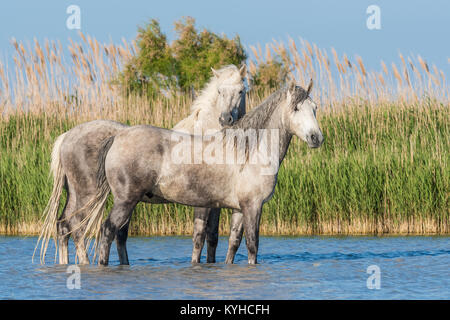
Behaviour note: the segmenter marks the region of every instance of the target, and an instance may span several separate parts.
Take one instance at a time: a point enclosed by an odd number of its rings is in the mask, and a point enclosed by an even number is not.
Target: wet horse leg
[[[219,224],[220,220],[220,216],[221,208],[213,208],[209,210],[209,214],[207,220],[206,230],[207,252],[207,263],[216,263],[216,250],[218,242]]]
[[[117,235],[117,232],[128,223],[132,213],[138,201],[121,201],[115,199],[115,203],[108,217],[102,225],[101,230],[101,236],[99,248],[99,258],[98,263],[101,265],[108,265],[109,261],[110,248],[113,241]]]
[[[205,208],[195,207],[194,210],[194,219],[193,242],[193,247],[191,263],[200,263],[201,253],[203,247],[206,235],[206,229],[208,221],[208,218],[210,210],[209,208]]]
[[[69,259],[68,244],[70,236],[71,226],[69,219],[68,219],[75,210],[76,206],[76,200],[75,191],[67,182],[65,186],[67,192],[67,196],[65,205],[61,215],[58,219],[57,224],[57,236],[58,246],[59,264],[69,264]]]
[[[83,209],[75,214],[72,214],[84,207],[86,203],[90,200],[95,191],[92,187],[82,186],[72,182],[68,178],[66,187],[67,191],[67,199],[66,206],[58,222],[58,237],[60,241],[59,253],[60,257],[60,263],[67,264],[69,260],[68,255],[68,241],[71,235],[72,236],[76,249],[77,262],[80,264],[89,264],[89,260],[84,239],[84,234],[85,228],[79,226],[85,216],[85,212]]]
[[[59,264],[68,264],[69,262],[68,242],[69,242],[70,235],[67,234],[69,228],[65,221],[61,221],[57,223],[58,243],[58,248]]]
[[[241,242],[243,234],[243,216],[242,212],[237,211],[233,211],[231,219],[230,233],[228,249],[225,263],[230,264],[234,263],[235,256]]]
[[[70,196],[70,192],[67,192],[67,199],[62,213],[57,222],[57,236],[58,246],[59,264],[68,264],[69,262],[68,244],[70,236],[69,231],[70,233],[70,225],[66,218],[68,216],[74,211],[75,204],[74,197]]]
[[[116,245],[120,263],[122,265],[129,265],[128,255],[127,252],[126,243],[128,236],[129,226],[129,222],[128,222],[119,230],[118,231],[116,237]]]
[[[87,252],[85,240],[84,241],[85,226],[80,226],[81,221],[85,218],[85,211],[83,210],[74,215],[69,219],[69,223],[72,237],[75,244],[76,251],[76,255],[78,260],[78,264],[89,264],[89,258]],[[88,199],[87,195],[86,197],[80,197],[80,199],[77,203],[76,210],[82,209]]]
[[[242,213],[243,215],[243,223],[245,234],[247,248],[248,254],[248,264],[257,264],[257,256],[259,244],[259,231],[262,203],[254,203],[243,207]]]
[[[78,261],[78,264],[89,264],[89,258],[87,253],[86,244],[84,241],[84,228],[81,228],[76,230],[72,233],[72,237],[74,241],[76,249],[76,253]]]

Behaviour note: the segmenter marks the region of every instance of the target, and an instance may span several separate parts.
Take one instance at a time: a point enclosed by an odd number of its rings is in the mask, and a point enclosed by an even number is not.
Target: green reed
[[[449,124],[450,114],[448,106],[434,101],[428,101],[415,104],[392,104],[368,105],[355,103],[332,109],[326,108],[318,113],[319,122],[325,137],[324,145],[318,149],[310,149],[295,136],[279,173],[275,196],[264,206],[260,231],[265,234],[365,234],[382,233],[405,234],[444,234],[449,232],[449,204],[448,200],[450,173],[448,165],[449,155]],[[50,196],[52,186],[49,170],[51,148],[56,137],[84,120],[69,116],[47,115],[43,113],[15,113],[6,118],[0,118],[0,233],[11,233],[38,234],[40,226],[40,217]],[[130,229],[132,234],[188,234],[192,233],[193,217],[193,208],[180,205],[157,205],[139,204],[134,213]],[[221,220],[221,232],[228,232],[230,210],[225,210]],[[130,124],[138,123],[139,116],[131,116],[132,122],[125,118],[115,119]],[[164,123],[170,128],[173,121],[167,110]],[[140,123],[151,122],[151,113]],[[108,209],[112,202],[110,198]]]

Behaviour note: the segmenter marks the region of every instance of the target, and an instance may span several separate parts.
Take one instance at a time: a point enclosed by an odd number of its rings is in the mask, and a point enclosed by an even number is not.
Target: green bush
[[[122,84],[128,92],[145,93],[151,96],[162,91],[178,91],[187,92],[192,89],[201,89],[211,76],[211,68],[219,68],[228,64],[240,65],[246,60],[247,56],[238,36],[229,40],[225,35],[220,36],[204,28],[200,33],[195,27],[195,19],[188,17],[174,23],[177,37],[170,45],[161,29],[158,21],[153,19],[143,28],[138,28],[137,44],[139,49],[137,54],[127,65],[120,78]]]
[[[265,62],[260,62],[257,66],[255,72],[251,75],[251,79],[250,81],[253,88],[258,89],[275,89],[279,88],[281,84],[285,83],[288,75],[288,68],[276,55],[275,59],[270,60]]]

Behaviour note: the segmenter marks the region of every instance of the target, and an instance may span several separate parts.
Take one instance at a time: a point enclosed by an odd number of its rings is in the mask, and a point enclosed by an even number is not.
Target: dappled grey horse
[[[98,172],[99,192],[91,203],[91,209],[102,207],[110,190],[114,197],[114,205],[106,220],[102,223],[102,211],[91,210],[88,214],[89,221],[85,236],[95,235],[98,241],[96,249],[99,264],[108,265],[111,244],[120,229],[129,222],[136,204],[144,199],[150,203],[164,203],[173,202],[187,205],[210,208],[230,208],[242,212],[242,221],[248,253],[248,263],[253,264],[257,263],[257,254],[259,243],[259,224],[263,204],[272,197],[277,180],[278,169],[288,149],[292,136],[296,135],[314,149],[322,144],[323,136],[316,119],[316,105],[309,96],[312,86],[312,81],[307,90],[292,84],[275,92],[260,105],[252,110],[229,129],[223,129],[214,136],[194,136],[147,125],[127,128],[105,142],[100,153],[101,158]]]
[[[97,184],[96,180],[100,147],[105,140],[131,127],[117,122],[104,120],[98,120],[79,125],[58,137],[53,148],[51,167],[54,179],[52,194],[45,212],[45,219],[42,231],[37,246],[41,240],[41,262],[45,262],[45,255],[49,240],[52,236],[59,245],[59,263],[68,264],[68,241],[71,234],[74,240],[79,263],[84,264],[89,263],[83,236],[85,229],[83,222],[87,221],[86,210],[88,202],[97,192]],[[194,102],[189,116],[178,123],[173,129],[189,133],[196,133],[213,132],[219,130],[224,126],[231,124],[245,114],[245,93],[243,81],[246,71],[245,65],[239,69],[233,65],[229,65],[217,70],[212,69],[214,75]],[[196,208],[195,213],[196,218],[194,238],[194,252],[197,257],[196,247],[201,249],[205,236],[208,231],[207,239],[217,239],[217,227],[206,230],[206,224],[199,223],[204,217],[205,209]],[[117,234],[117,245],[122,264],[128,263],[125,243],[128,235],[128,223]],[[63,188],[67,189],[67,199],[61,215],[58,219],[58,209]],[[208,241],[209,246],[217,246],[217,242]],[[207,252],[216,252],[214,248]],[[216,235],[208,235],[215,232]]]

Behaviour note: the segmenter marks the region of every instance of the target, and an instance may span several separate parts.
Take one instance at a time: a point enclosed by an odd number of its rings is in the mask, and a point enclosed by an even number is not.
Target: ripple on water
[[[249,267],[244,244],[238,253],[234,265],[226,265],[222,263],[190,265],[192,240],[187,237],[167,237],[129,238],[128,246],[131,266],[118,266],[117,256],[113,247],[110,267],[81,266],[81,290],[69,290],[66,285],[69,274],[66,266],[54,265],[52,257],[47,260],[51,263],[43,266],[30,263],[36,238],[12,237],[0,237],[0,255],[3,259],[0,265],[0,299],[15,299],[450,299],[450,275],[448,266],[450,262],[450,241],[448,237],[300,237],[296,238],[262,237],[260,243],[259,265]],[[366,285],[368,276],[367,267],[371,265],[379,265],[381,272],[381,290],[369,290]],[[227,238],[220,238],[216,261],[224,261],[227,247]],[[72,244],[69,251],[74,252]]]

